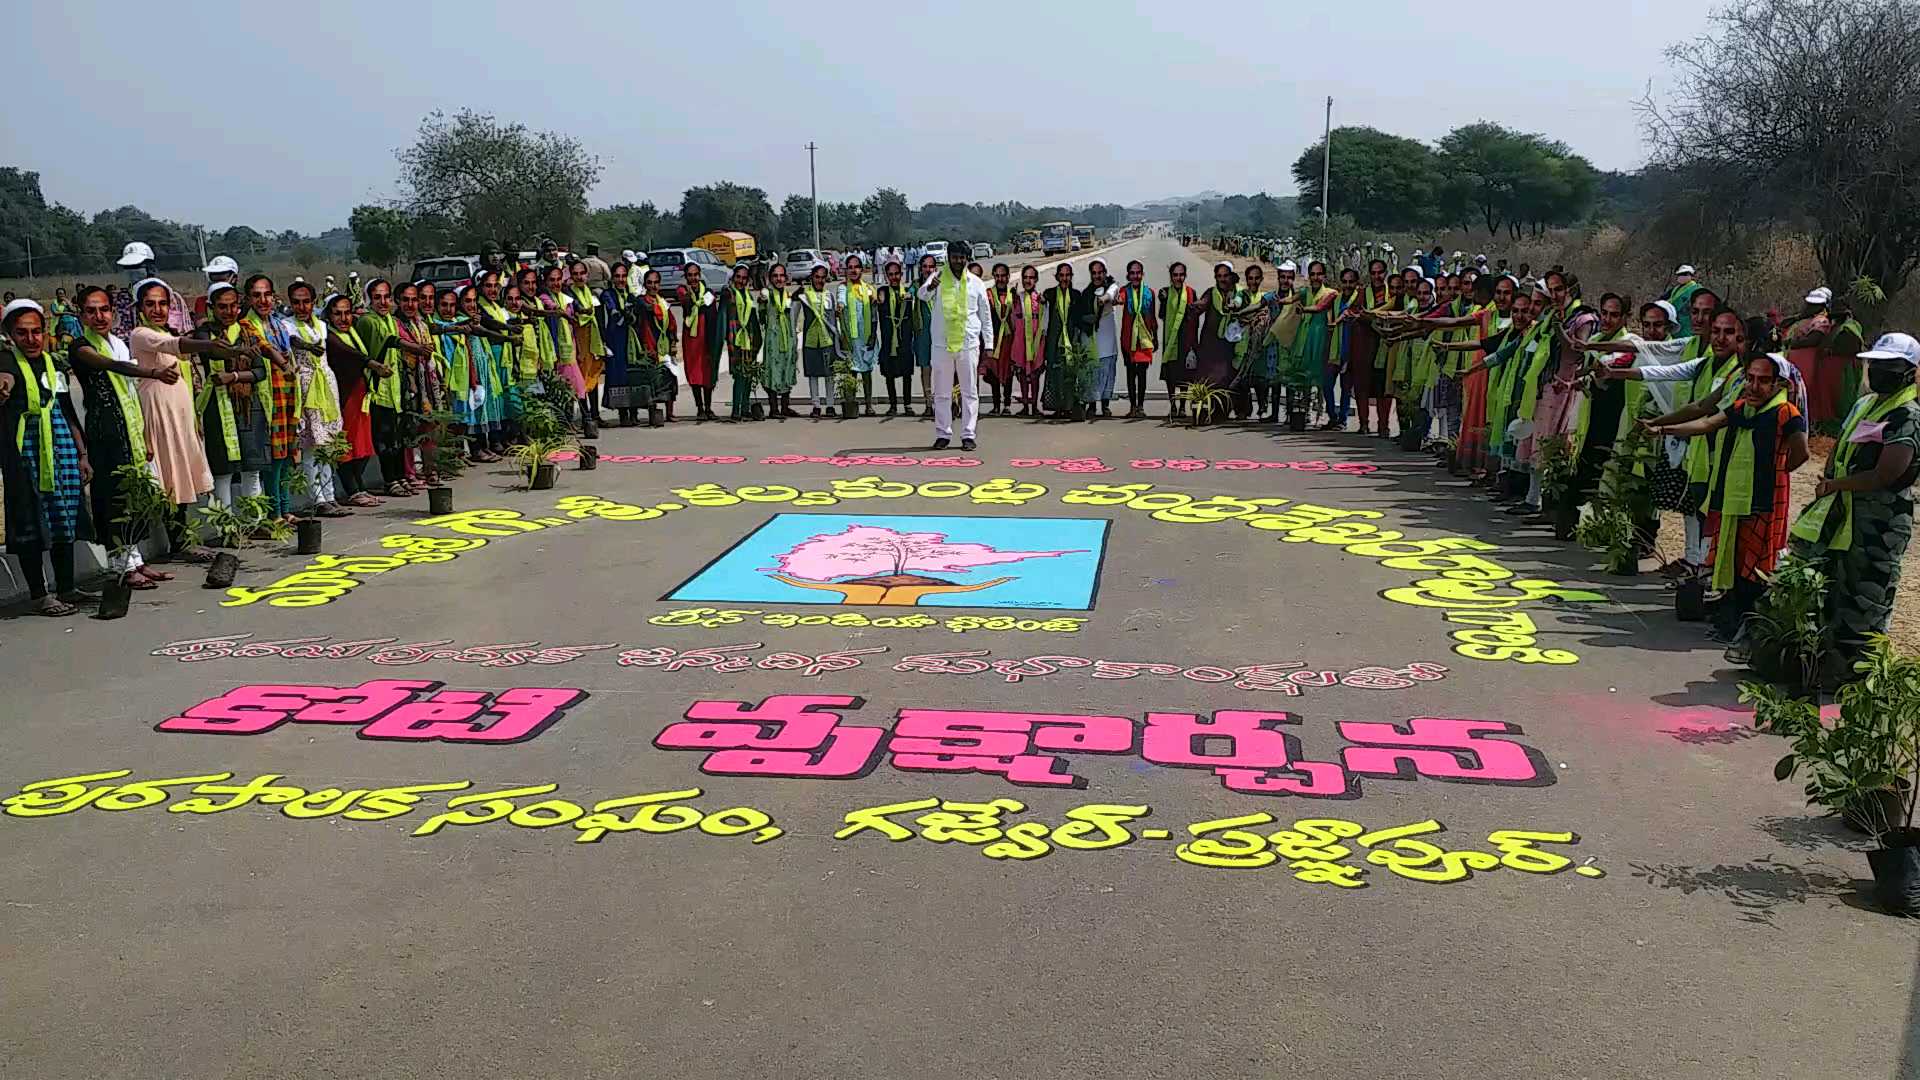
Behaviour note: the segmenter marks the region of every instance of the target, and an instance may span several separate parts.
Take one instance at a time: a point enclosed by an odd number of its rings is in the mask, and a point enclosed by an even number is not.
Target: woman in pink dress
[[[175,334],[168,322],[173,293],[164,280],[149,277],[133,287],[137,321],[127,339],[132,360],[139,367],[153,371],[177,364],[182,377],[171,383],[150,377],[137,382],[146,433],[159,483],[177,507],[189,506],[214,489],[213,479],[196,421],[195,384],[205,378],[187,358],[200,353],[226,360],[238,360],[242,352],[220,341],[192,339]],[[208,561],[211,554],[191,541],[183,512],[176,514],[174,542],[192,561]]]
[[[1000,354],[1008,358],[1020,390],[1022,408],[1018,416],[1033,417],[1038,404],[1041,373],[1044,369],[1045,330],[1042,324],[1043,302],[1038,286],[1038,270],[1028,264],[1021,271],[1019,288],[1011,294],[1007,318],[1008,333],[1001,339]]]

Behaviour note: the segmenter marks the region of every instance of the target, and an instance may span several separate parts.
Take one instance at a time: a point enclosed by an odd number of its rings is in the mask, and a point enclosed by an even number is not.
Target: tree
[[[777,231],[779,246],[782,250],[811,247],[813,243],[813,206],[811,198],[795,194],[787,197],[784,201],[778,216]]]
[[[861,204],[845,202],[821,204],[822,244],[836,250],[843,250],[859,245],[863,229],[863,224]]]
[[[1330,213],[1350,215],[1359,225],[1376,229],[1403,229],[1428,224],[1434,220],[1438,197],[1435,151],[1419,141],[1384,133],[1370,127],[1344,127],[1333,130]],[[1299,205],[1316,211],[1321,204],[1327,144],[1325,138],[1302,152],[1293,165],[1292,174],[1300,189]]]
[[[410,224],[407,215],[394,208],[368,204],[364,204],[354,208],[350,215],[349,226],[352,230],[359,258],[364,262],[387,269],[390,274],[405,253]]]
[[[869,247],[903,245],[907,243],[912,225],[912,211],[904,194],[893,188],[881,188],[865,199],[861,205],[864,244]]]
[[[499,122],[491,115],[464,109],[450,118],[438,110],[422,120],[415,145],[398,152],[401,182],[408,192],[406,207],[418,217],[441,217],[451,223],[452,239],[468,247],[491,242],[531,247],[543,236],[570,244],[586,207],[586,194],[602,175],[599,161],[574,137]]]
[[[268,246],[266,239],[260,232],[248,226],[238,225],[229,228],[219,235],[215,245],[221,253],[231,255],[244,260],[246,256],[262,254]]]
[[[1920,88],[1920,3],[1908,0],[1736,0],[1716,14],[1714,34],[1671,47],[1667,54],[1678,88],[1664,106],[1649,100],[1640,106],[1658,163],[1685,171],[1702,187],[1702,205],[1749,222],[1776,220],[1807,226],[1826,281],[1839,290],[1867,277],[1888,297],[1902,290],[1920,262]]]
[[[606,250],[623,250],[629,248],[641,250],[664,246],[668,243],[661,230],[662,216],[652,202],[645,202],[638,205],[620,204],[589,212],[582,224],[580,233],[581,241],[596,243]]]
[[[689,188],[683,194],[679,215],[682,229],[696,237],[712,231],[725,230],[748,232],[758,239],[775,234],[776,218],[764,190],[722,181],[714,184]]]
[[[321,251],[313,242],[302,240],[292,248],[292,258],[296,265],[303,271],[310,270],[322,257]]]
[[[283,251],[290,251],[302,242],[303,238],[299,232],[290,229],[280,231],[274,235],[273,242],[276,248]]]
[[[1439,141],[1438,165],[1444,178],[1440,200],[1442,216],[1466,227],[1476,219],[1494,236],[1504,223],[1516,239],[1524,225],[1538,233],[1551,224],[1571,224],[1586,215],[1598,188],[1598,177],[1591,165],[1562,144],[1539,135],[1513,131],[1497,124],[1481,122],[1457,128]]]

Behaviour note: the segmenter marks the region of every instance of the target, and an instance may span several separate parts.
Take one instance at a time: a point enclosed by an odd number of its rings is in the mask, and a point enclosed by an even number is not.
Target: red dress
[[[696,299],[684,285],[679,292],[678,304],[682,311],[681,326],[681,360],[685,369],[687,385],[697,387],[715,386],[717,371],[716,359],[710,352],[711,345],[717,341],[719,312],[718,303],[707,303],[715,294],[703,289]]]

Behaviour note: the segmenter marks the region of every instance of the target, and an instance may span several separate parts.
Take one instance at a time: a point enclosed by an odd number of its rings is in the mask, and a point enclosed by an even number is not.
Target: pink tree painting
[[[976,584],[960,584],[927,574],[953,573],[988,566],[1081,553],[1085,549],[1050,551],[1002,551],[980,543],[950,542],[944,532],[904,532],[884,527],[854,524],[837,533],[813,536],[774,558],[778,566],[760,569],[778,580],[796,587],[841,592],[845,604],[915,605],[929,593],[981,591],[1014,579],[1007,576]]]

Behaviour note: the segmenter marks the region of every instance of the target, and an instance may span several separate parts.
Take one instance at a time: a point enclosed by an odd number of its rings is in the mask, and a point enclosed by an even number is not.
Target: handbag
[[[1688,511],[1688,474],[1684,468],[1669,463],[1663,454],[1655,464],[1652,477],[1652,490],[1654,504],[1658,509],[1672,511]]]

